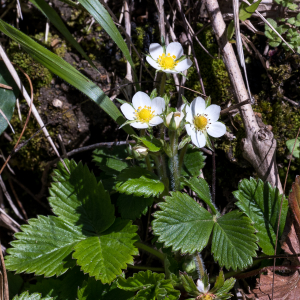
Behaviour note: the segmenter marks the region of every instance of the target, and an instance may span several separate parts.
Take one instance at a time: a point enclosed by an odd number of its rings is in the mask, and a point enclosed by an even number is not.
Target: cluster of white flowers
[[[217,138],[223,136],[226,132],[226,126],[222,123],[218,121],[221,109],[220,106],[214,104],[207,106],[205,100],[200,97],[196,97],[190,105],[186,104],[182,105],[179,111],[173,112],[165,116],[166,126],[169,126],[173,115],[176,127],[179,128],[181,122],[185,117],[185,128],[187,133],[191,138],[192,143],[199,148],[206,146],[207,135]],[[130,121],[131,126],[138,129],[144,129],[164,123],[163,116],[165,109],[165,100],[161,97],[156,97],[151,100],[149,96],[143,92],[137,92],[133,97],[132,104],[126,103],[121,106],[121,110],[126,118]],[[179,73],[189,68],[192,64],[191,60],[183,55],[183,49],[180,43],[175,42],[168,45],[165,53],[162,46],[158,44],[150,44],[150,56],[147,56],[148,63],[155,68],[166,73]]]

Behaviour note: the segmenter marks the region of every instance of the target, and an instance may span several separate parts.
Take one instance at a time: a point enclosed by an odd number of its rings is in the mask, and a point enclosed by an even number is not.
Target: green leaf
[[[48,277],[55,275],[59,276],[64,273],[67,269],[64,264],[68,255],[72,252],[75,245],[84,238],[79,228],[70,224],[64,222],[59,218],[52,216],[47,217],[43,216],[39,216],[38,219],[31,219],[28,221],[29,225],[21,225],[22,232],[16,233],[15,236],[18,240],[12,242],[11,245],[14,247],[7,250],[10,255],[6,256],[6,265],[7,269],[17,271],[18,273],[26,271],[28,274],[33,272],[37,275],[44,275]]]
[[[211,200],[211,196],[209,186],[207,182],[202,178],[193,177],[190,179],[184,179],[183,182],[186,185],[194,191],[198,196],[201,199],[207,204],[209,205],[212,210],[213,213],[217,215],[218,213],[214,205]]]
[[[111,203],[109,195],[104,189],[102,183],[97,183],[95,176],[88,170],[87,166],[84,166],[80,163],[77,167],[75,161],[64,160],[71,173],[71,176],[60,162],[58,168],[55,172],[54,180],[49,191],[51,196],[49,201],[54,213],[62,218],[66,222],[76,225],[84,231],[88,235],[96,233],[100,233],[108,228],[113,224],[115,219],[114,212],[114,207]]]
[[[92,61],[86,54],[82,48],[69,31],[55,10],[44,0],[30,0],[34,5],[35,6],[44,14],[57,29],[76,50],[88,61],[91,66],[92,66],[98,71],[96,67]]]
[[[200,170],[205,166],[204,162],[206,158],[203,154],[198,148],[194,148],[194,150],[192,145],[189,145],[186,153],[184,157],[184,171],[189,175],[187,176],[191,176],[195,177],[200,175]]]
[[[29,293],[27,292],[22,293],[20,296],[16,296],[12,299],[15,300],[50,300],[54,298],[48,296],[45,298],[41,298],[41,294],[37,293],[36,293],[29,295]]]
[[[148,148],[150,152],[157,152],[161,149],[163,145],[162,144],[159,139],[154,138],[149,137],[151,136],[145,136],[139,137],[137,136],[138,139],[143,142],[144,145]]]
[[[238,191],[233,192],[235,198],[239,200],[236,204],[252,221],[256,230],[258,231],[257,236],[259,240],[258,244],[262,249],[263,252],[268,255],[274,255],[275,242],[281,202],[282,196],[277,188],[273,188],[269,183],[265,183],[261,180],[255,180],[254,178],[250,178],[250,180],[244,179],[239,183]],[[279,241],[282,234],[285,224],[288,208],[288,201],[284,196],[281,214],[279,232]]]
[[[258,7],[260,3],[263,0],[257,0],[259,1],[255,2],[249,6],[246,3],[242,2],[239,9],[239,19],[242,21],[244,21],[252,16],[252,15]]]
[[[121,215],[122,219],[127,219],[134,220],[141,217],[142,214],[146,214],[148,210],[148,206],[152,206],[154,199],[153,197],[148,198],[140,197],[136,197],[131,195],[121,194],[118,199],[117,202],[118,210]]]
[[[292,151],[293,151],[293,156],[297,158],[299,158],[300,156],[300,140],[298,137],[294,150],[294,152],[293,149],[295,143],[295,139],[293,139],[286,141],[286,145],[290,153],[292,153]]]
[[[226,280],[222,287],[217,291],[216,296],[222,297],[224,299],[228,299],[233,296],[230,294],[228,294],[231,289],[233,288],[236,281],[236,279],[235,278],[231,278],[227,280]]]
[[[80,265],[83,271],[91,276],[95,276],[96,280],[100,279],[102,283],[109,283],[122,273],[122,269],[126,269],[127,264],[133,264],[133,255],[138,255],[138,251],[134,244],[137,240],[137,234],[136,236],[137,227],[132,225],[130,221],[126,220],[116,219],[115,223],[107,230],[98,236],[92,236],[80,242],[74,247],[75,251],[73,254],[73,258],[77,260],[77,264]]]
[[[126,145],[124,146],[113,146],[110,148],[105,148],[97,149],[93,151],[93,161],[95,161],[97,166],[107,174],[110,175],[118,175],[121,171],[130,166],[129,162],[125,159],[129,156],[128,150],[127,152],[127,147]]]
[[[59,291],[62,286],[62,280],[61,280],[57,278],[56,279],[50,278],[45,278],[37,277],[37,283],[33,285],[32,283],[29,287],[28,290],[29,294],[35,293],[39,293],[45,297],[46,296],[51,297],[54,299],[58,299],[59,293]],[[23,290],[28,288],[24,287]]]
[[[287,21],[287,23],[292,24],[292,25],[295,24],[296,20],[295,17],[291,17],[293,18],[289,18]]]
[[[270,41],[269,44],[270,46],[276,48],[274,47],[278,47],[281,43],[282,42],[276,42]]]
[[[13,274],[13,272],[7,272],[7,279],[9,283],[9,293],[11,296],[14,295],[18,294],[19,291],[23,284],[23,280],[21,276],[17,274]]]
[[[3,113],[10,122],[11,119],[13,114],[16,101],[17,98],[19,93],[19,90],[10,74],[10,73],[7,68],[3,61],[0,61],[0,83],[14,88],[11,90],[0,87],[0,108]],[[6,119],[0,113],[0,135],[2,134],[4,130],[8,127],[8,123]]]
[[[95,102],[120,125],[124,123],[125,119],[118,109],[97,85],[83,75],[68,63],[61,58],[34,41],[26,35],[0,19],[0,30],[9,37],[20,44],[25,51],[35,60],[43,65],[55,74],[82,92]],[[129,134],[134,134],[134,131],[129,125],[123,128]]]
[[[95,279],[90,277],[88,280],[83,282],[82,288],[79,289],[77,294],[78,298],[78,300],[94,300],[101,299],[101,296],[103,292],[106,288],[107,287],[100,282],[101,281],[96,281]]]
[[[277,22],[274,20],[270,18],[267,18],[267,20],[276,30],[277,26]],[[273,29],[270,28],[268,24],[265,24],[265,31],[273,32]]]
[[[254,233],[255,229],[251,224],[251,220],[247,217],[243,216],[243,213],[237,211],[233,211],[226,214],[219,218],[215,224],[213,231],[212,246],[212,251],[215,260],[217,260],[220,266],[224,266],[228,269],[232,268],[234,270],[245,268],[253,263],[252,257],[256,256],[256,251],[258,248],[256,244],[257,238]]]
[[[234,21],[232,20],[229,24],[227,28],[227,37],[228,41],[231,41],[235,31]]]
[[[158,241],[164,243],[166,247],[172,246],[174,251],[181,250],[182,253],[187,253],[201,252],[207,244],[214,225],[213,216],[190,197],[188,195],[177,192],[173,192],[171,197],[166,197],[166,201],[159,204],[161,211],[157,211],[154,215],[155,219],[153,222],[153,230],[155,235],[159,236]]]
[[[180,274],[180,276],[181,282],[186,292],[190,295],[195,297],[199,295],[199,292],[196,285],[195,284],[193,278],[186,273],[182,273],[184,274]]]
[[[158,178],[154,173],[149,172],[149,171],[139,167],[131,167],[133,168],[124,169],[117,178],[118,182],[116,186],[116,190],[121,193],[125,193],[127,195],[141,196],[148,197],[153,196],[157,196],[164,191],[164,185]]]
[[[114,41],[123,53],[125,57],[130,64],[134,73],[135,81],[138,81],[135,71],[135,66],[133,62],[128,48],[125,42],[118,29],[114,23],[110,15],[99,1],[93,0],[79,0],[78,2],[88,11]],[[136,87],[139,87],[138,83]]]

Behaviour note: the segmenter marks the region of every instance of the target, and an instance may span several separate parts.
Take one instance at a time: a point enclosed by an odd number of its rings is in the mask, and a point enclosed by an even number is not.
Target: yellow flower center
[[[161,68],[165,70],[168,69],[172,70],[172,68],[173,70],[178,63],[177,61],[176,63],[176,56],[174,55],[170,56],[172,55],[169,53],[166,55],[163,53],[164,54],[160,55],[157,61]]]
[[[215,295],[208,293],[206,294],[201,295],[196,298],[198,300],[211,300],[215,298]]]
[[[194,119],[194,123],[196,128],[199,130],[204,130],[206,128],[208,121],[206,117],[202,116],[196,116]]]
[[[144,108],[140,107],[139,106],[137,110],[135,110],[135,115],[137,120],[142,123],[148,123],[154,116],[154,111],[151,111],[151,107],[149,106],[144,106]]]

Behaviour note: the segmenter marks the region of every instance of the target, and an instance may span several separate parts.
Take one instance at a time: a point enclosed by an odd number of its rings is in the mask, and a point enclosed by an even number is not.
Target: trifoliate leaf
[[[194,150],[192,145],[189,145],[186,153],[184,157],[184,166],[183,171],[185,171],[186,172],[188,176],[192,176],[195,177],[200,175],[200,171],[205,165],[204,161],[206,158],[203,154],[198,148],[194,148]]]
[[[157,196],[164,191],[164,185],[158,178],[155,174],[148,171],[142,168],[138,167],[134,167],[123,170],[117,178],[118,182],[115,187],[118,192],[127,194],[128,195],[141,196],[148,197],[153,196]]]
[[[213,216],[190,197],[188,195],[177,192],[173,192],[171,197],[166,197],[166,201],[159,204],[161,211],[157,211],[154,215],[155,219],[153,222],[153,226],[154,234],[160,237],[158,241],[164,243],[166,247],[172,246],[174,251],[181,250],[182,253],[193,253],[198,250],[200,253],[207,244],[214,225]]]
[[[21,228],[22,232],[15,233],[16,240],[10,244],[14,247],[7,250],[10,255],[6,256],[6,265],[7,269],[17,271],[18,273],[26,271],[28,273],[34,273],[37,275],[44,275],[48,277],[55,275],[59,276],[64,273],[67,269],[64,265],[66,257],[72,252],[75,245],[84,238],[79,227],[63,222],[60,218],[52,216],[47,217],[43,216],[39,216],[38,219],[31,219],[28,221],[29,225],[22,225]]]
[[[54,298],[47,296],[44,298],[42,298],[41,294],[37,293],[34,293],[30,295],[29,294],[27,291],[23,293],[19,296],[16,296],[12,299],[15,300],[51,300]]]
[[[298,137],[296,144],[295,144],[295,139],[293,139],[286,141],[286,145],[290,153],[292,153],[292,150],[293,152],[293,156],[297,158],[299,158],[300,156],[300,140]],[[294,147],[294,143],[295,145],[295,147]],[[293,151],[293,147],[294,149],[294,151]]]
[[[83,166],[80,162],[77,167],[75,161],[73,161],[64,160],[71,173],[70,175],[60,163],[55,171],[54,184],[53,182],[49,191],[51,196],[49,199],[50,204],[53,209],[54,213],[61,217],[64,221],[78,226],[88,233],[100,233],[110,227],[113,223],[115,219],[114,212],[114,207],[111,203],[109,194],[105,191],[101,182],[97,184],[96,177],[88,170],[87,166]]]
[[[141,217],[142,214],[146,214],[148,210],[148,206],[151,206],[154,200],[153,196],[149,198],[140,197],[136,197],[131,195],[121,194],[118,199],[117,202],[118,210],[121,215],[122,219],[127,219],[134,220]]]
[[[273,188],[269,183],[265,183],[261,180],[255,180],[254,178],[250,178],[250,180],[244,179],[240,182],[238,191],[233,192],[235,198],[239,200],[236,204],[252,221],[256,230],[258,231],[257,235],[259,240],[258,244],[266,255],[274,255],[274,251],[276,239],[276,235],[282,197],[277,188]],[[288,208],[288,201],[284,196],[281,214],[279,232],[279,240],[283,231],[285,224]]]
[[[95,276],[96,280],[100,279],[102,283],[110,283],[118,275],[122,274],[122,269],[126,269],[128,264],[133,264],[133,255],[137,255],[138,251],[134,244],[137,240],[137,234],[136,236],[137,227],[132,225],[130,221],[126,220],[116,219],[115,223],[107,230],[98,236],[91,236],[77,244],[74,248],[73,258],[76,259],[78,264],[85,273],[89,273],[90,276]]]
[[[247,217],[243,216],[243,213],[236,211],[232,211],[217,219],[217,221],[214,226],[212,242],[212,252],[215,258],[221,267],[224,266],[228,269],[232,268],[233,270],[245,268],[253,263],[252,257],[256,256],[256,251],[258,248],[256,244],[257,238],[254,233],[255,229],[251,224],[251,220]]]
[[[97,166],[107,174],[110,175],[117,175],[124,169],[130,166],[130,164],[126,159],[129,155],[126,144],[121,146],[113,146],[110,148],[103,148],[94,150],[93,155],[93,161],[95,161]]]

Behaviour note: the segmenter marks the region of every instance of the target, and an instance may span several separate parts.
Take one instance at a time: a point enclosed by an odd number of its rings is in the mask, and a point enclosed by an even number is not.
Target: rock
[[[53,106],[57,108],[62,108],[63,104],[62,101],[61,101],[58,99],[54,99],[52,103]]]

